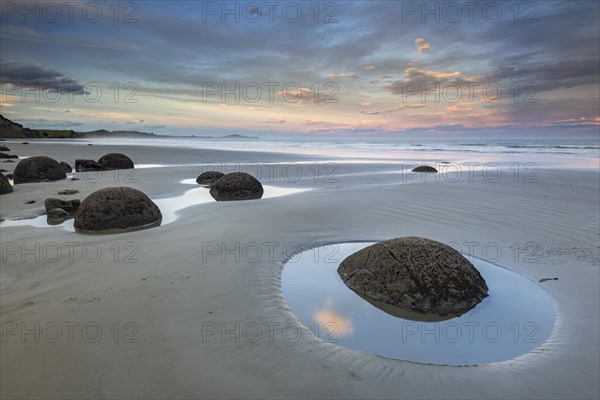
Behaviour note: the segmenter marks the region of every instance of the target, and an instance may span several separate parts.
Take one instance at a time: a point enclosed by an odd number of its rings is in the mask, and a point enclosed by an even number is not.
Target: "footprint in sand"
[[[344,377],[349,380],[354,381],[363,381],[364,379],[359,375],[351,371],[346,370],[345,372],[344,370]]]

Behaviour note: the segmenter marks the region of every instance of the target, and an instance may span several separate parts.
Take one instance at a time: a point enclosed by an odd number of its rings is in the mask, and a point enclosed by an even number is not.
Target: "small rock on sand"
[[[433,173],[437,173],[438,171],[434,167],[423,165],[425,166],[420,166],[413,169],[412,168],[412,172],[416,172]]]

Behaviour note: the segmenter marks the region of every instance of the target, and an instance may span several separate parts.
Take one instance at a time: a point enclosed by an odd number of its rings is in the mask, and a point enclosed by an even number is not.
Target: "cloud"
[[[282,99],[284,102],[294,104],[308,104],[312,103],[317,104],[321,103],[325,100],[323,95],[314,89],[306,87],[301,87],[293,86],[285,90],[281,90],[276,93],[279,99]]]
[[[380,109],[373,111],[361,111],[362,114],[369,115],[374,115],[387,114],[407,109],[418,109],[423,108],[428,106],[428,104],[418,104],[408,105],[404,104],[397,107],[385,109]]]
[[[65,93],[81,95],[88,94],[83,86],[76,80],[67,77],[63,74],[47,66],[40,66],[29,63],[26,64],[10,60],[0,60],[0,82],[3,84],[9,84],[15,86],[19,86],[31,89],[44,90],[56,93]]]
[[[524,84],[535,84],[540,91],[546,91],[561,88],[569,88],[582,85],[599,83],[598,60],[589,59],[587,60],[564,60],[554,63],[532,64],[526,64],[518,66],[497,66],[493,72],[481,78],[481,81],[485,83],[507,80]]]
[[[363,67],[363,70],[367,71],[375,69],[375,66],[371,65]]]
[[[419,37],[415,40],[415,44],[418,51],[422,54],[428,52],[430,45],[427,43],[426,43],[424,38],[420,37]]]
[[[451,78],[455,78],[461,75],[459,71],[457,71],[448,73],[422,70],[415,68],[407,68],[405,71],[405,75],[408,79],[413,81],[425,79],[432,80],[445,80]]]
[[[403,95],[408,94],[413,95],[434,90],[439,87],[449,83],[460,85],[464,85],[472,81],[460,77],[461,73],[459,71],[451,72],[439,72],[419,69],[411,67],[405,70],[405,80],[401,81],[396,81],[385,86],[386,90],[395,95]]]
[[[591,118],[585,117],[578,118],[574,118],[561,120],[549,121],[548,123],[551,125],[555,125],[566,126],[564,125],[573,126],[600,126],[600,117]]]
[[[357,76],[356,74],[352,73],[330,73],[328,76],[328,78],[345,78],[343,77],[352,78],[356,78]]]
[[[445,108],[449,111],[454,111],[463,112],[474,111],[476,110],[472,107],[463,107],[456,105],[452,105]]]

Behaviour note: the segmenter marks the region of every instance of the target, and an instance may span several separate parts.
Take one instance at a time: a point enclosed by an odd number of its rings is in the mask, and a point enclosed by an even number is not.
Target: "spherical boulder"
[[[66,178],[65,172],[61,165],[54,159],[44,156],[35,156],[20,161],[15,168],[13,175],[13,179],[15,184],[35,182],[60,180]]]
[[[8,179],[4,174],[0,172],[0,195],[5,194],[7,194],[13,192],[13,188]]]
[[[412,168],[412,172],[417,172],[431,173],[435,173],[439,172],[433,167],[425,165],[417,167],[413,169]]]
[[[488,289],[485,281],[475,267],[464,257],[450,246],[428,239],[417,237],[401,237],[377,243],[361,250],[344,259],[338,269],[338,274],[348,287],[366,298],[396,306],[405,311],[445,316],[449,314],[460,315],[472,308],[487,297]]]
[[[217,181],[211,186],[210,193],[213,198],[218,201],[230,201],[243,200],[260,199],[263,194],[263,188],[260,182],[250,174],[239,172],[234,172],[224,176]]]
[[[213,184],[225,175],[225,174],[222,173],[217,171],[206,171],[198,176],[196,180],[196,182],[200,185],[211,185]]]
[[[83,200],[75,215],[74,227],[77,232],[86,233],[115,233],[149,228],[160,225],[162,218],[160,210],[147,195],[136,189],[125,187],[109,187],[94,192]]]
[[[132,160],[127,156],[123,154],[119,153],[110,153],[103,156],[98,160],[98,164],[102,165],[106,170],[126,169],[130,169],[134,168],[134,164]]]
[[[72,168],[69,164],[63,161],[61,161],[60,164],[63,168],[66,174],[67,173],[71,173],[73,169]]]

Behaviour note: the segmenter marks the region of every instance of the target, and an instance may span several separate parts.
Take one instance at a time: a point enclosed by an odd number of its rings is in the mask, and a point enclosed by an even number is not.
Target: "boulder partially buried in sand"
[[[79,172],[102,171],[105,170],[104,166],[100,164],[94,160],[86,159],[76,159],[75,162],[75,172]]]
[[[18,155],[11,154],[7,154],[0,152],[0,158],[3,159],[17,159],[19,158]]]
[[[260,182],[250,174],[239,172],[234,172],[224,176],[217,181],[211,186],[210,193],[213,198],[218,201],[230,201],[243,200],[260,199],[263,194],[263,188]]]
[[[355,253],[343,260],[338,269],[338,273],[347,286],[365,298],[393,305],[405,311],[438,315],[442,316],[450,314],[459,315],[465,313],[487,297],[488,288],[483,278],[470,262],[457,251],[445,244],[424,238],[414,237],[403,237],[377,243]]]
[[[99,190],[89,195],[80,205],[75,215],[74,227],[77,232],[88,233],[115,233],[149,228],[160,225],[162,218],[160,210],[150,199],[147,195],[136,189],[125,187],[112,187]]]
[[[64,220],[72,218],[79,207],[81,203],[78,199],[69,200],[65,200],[56,198],[47,198],[44,203],[46,211],[48,223],[51,225],[61,224]]]
[[[68,219],[71,214],[63,209],[61,208],[54,208],[48,211],[47,212],[47,219],[52,220],[63,220]]]
[[[20,161],[15,168],[13,175],[14,184],[37,182],[45,181],[47,180],[52,181],[64,179],[66,178],[66,174],[62,166],[54,159],[44,156],[35,156]]]
[[[44,203],[46,211],[49,212],[54,209],[61,209],[69,213],[73,213],[78,210],[78,209],[81,204],[80,200],[76,199],[70,200],[66,200],[55,198],[47,198]]]
[[[211,185],[215,183],[221,178],[226,175],[222,173],[217,171],[206,171],[198,176],[196,180],[196,182],[200,185]]]
[[[11,193],[13,192],[13,188],[8,179],[4,174],[0,172],[0,195],[5,194]]]
[[[438,172],[436,168],[430,166],[424,165],[422,166],[417,167],[413,169],[412,168],[412,172],[419,172],[432,173],[436,173]]]
[[[128,169],[134,168],[134,164],[132,160],[127,156],[123,154],[119,153],[110,153],[103,156],[98,160],[98,164],[102,165],[105,170]]]
[[[67,173],[71,173],[72,171],[72,167],[67,163],[63,161],[61,161],[60,164],[63,168],[66,174]]]

